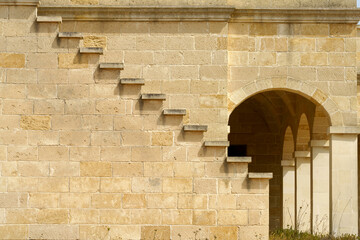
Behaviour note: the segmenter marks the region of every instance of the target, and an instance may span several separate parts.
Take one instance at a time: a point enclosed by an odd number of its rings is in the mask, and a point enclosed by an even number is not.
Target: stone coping
[[[252,161],[252,157],[248,156],[245,156],[241,157],[227,157],[227,162],[230,163],[251,163]]]
[[[184,125],[183,128],[185,132],[206,132],[208,128],[208,126],[206,125]]]
[[[185,116],[186,114],[186,109],[164,109],[163,112],[164,115],[173,116]]]
[[[231,18],[231,22],[266,22],[289,23],[351,23],[356,24],[360,19],[360,9],[336,8],[308,9],[299,8],[297,9],[236,9],[233,14]]]
[[[228,147],[230,146],[230,142],[228,141],[205,141],[204,144],[205,147]]]
[[[308,9],[309,8],[296,9],[292,8],[284,9],[237,9],[231,6],[138,6],[71,6],[67,5],[61,6],[57,5],[53,6],[38,6],[38,14],[42,16],[62,16],[64,21],[134,21],[138,22],[145,21],[203,21],[216,22],[220,21],[231,22],[245,22],[249,23],[258,22],[295,23],[357,23],[360,19],[360,9],[336,8]]]
[[[128,85],[143,85],[145,84],[145,80],[142,78],[124,78],[120,79],[121,84]]]
[[[59,32],[58,35],[59,38],[83,38],[83,34],[78,32]]]
[[[253,179],[272,179],[273,177],[273,173],[269,172],[271,173],[255,173],[252,172],[248,173],[248,178]]]
[[[281,166],[284,167],[295,167],[295,160],[282,160],[281,162]]]
[[[0,0],[0,6],[4,6],[2,5],[9,6],[38,6],[39,4],[39,0]]]
[[[99,66],[100,69],[108,69],[123,70],[124,68],[124,64],[122,63],[100,63]]]
[[[38,9],[38,14],[44,16],[62,16],[64,21],[135,21],[139,22],[144,21],[204,21],[218,22],[216,21],[228,21],[235,8],[234,7],[220,6],[204,7],[200,6],[124,6],[40,6]]]
[[[360,126],[330,126],[328,130],[328,133],[331,134],[360,134]]]
[[[309,146],[314,147],[329,147],[330,143],[329,144],[329,140],[311,140],[309,144]]]
[[[310,151],[295,151],[294,153],[294,157],[297,158],[310,158],[311,156]]]

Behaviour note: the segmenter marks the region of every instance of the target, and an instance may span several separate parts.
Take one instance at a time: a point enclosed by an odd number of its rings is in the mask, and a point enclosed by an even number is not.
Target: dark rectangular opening
[[[230,145],[228,148],[228,156],[247,156],[247,146],[245,145]]]

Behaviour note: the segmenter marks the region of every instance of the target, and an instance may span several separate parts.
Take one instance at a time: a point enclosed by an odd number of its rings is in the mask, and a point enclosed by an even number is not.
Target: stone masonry
[[[283,0],[279,1],[255,0],[122,0],[0,0],[0,239],[216,239],[267,240],[270,229],[292,227],[304,231],[339,234],[347,233],[358,234],[358,152],[359,117],[357,82],[357,67],[360,63],[356,24],[360,19],[355,0]],[[238,149],[245,146],[246,153],[228,157],[228,148]]]

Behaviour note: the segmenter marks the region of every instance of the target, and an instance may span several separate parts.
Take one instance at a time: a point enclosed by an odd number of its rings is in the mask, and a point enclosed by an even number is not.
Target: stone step
[[[40,23],[61,23],[62,21],[62,17],[60,16],[37,16],[37,22]]]
[[[185,132],[206,132],[208,127],[207,125],[184,125],[183,128]]]
[[[252,172],[248,173],[248,178],[251,179],[272,179],[273,177],[273,173],[269,172],[271,173],[255,173]]]
[[[244,157],[227,157],[227,162],[230,163],[251,163],[252,161],[252,157],[246,156],[242,156]]]
[[[120,80],[120,83],[126,85],[143,85],[145,84],[145,80],[142,78],[124,78]]]
[[[80,53],[87,54],[103,54],[103,48],[93,47],[88,47],[86,48],[80,48]]]
[[[142,100],[162,100],[160,101],[166,100],[166,95],[164,94],[158,94],[153,93],[149,94],[142,94],[141,97]]]
[[[100,63],[99,68],[102,69],[106,69],[119,70],[123,70],[124,68],[124,64],[122,63]]]
[[[59,34],[58,32],[58,37],[61,38],[83,38],[83,37],[82,33],[76,32],[60,32]]]
[[[170,116],[182,116],[186,115],[186,109],[164,109],[163,111],[163,115]]]
[[[204,144],[205,147],[228,147],[230,146],[230,142],[228,141],[205,141]]]

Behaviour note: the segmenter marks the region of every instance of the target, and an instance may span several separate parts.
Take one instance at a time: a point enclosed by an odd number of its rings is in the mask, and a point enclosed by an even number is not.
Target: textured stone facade
[[[269,228],[292,226],[304,231],[343,233],[357,233],[357,152],[358,114],[357,83],[357,42],[356,23],[360,18],[360,13],[353,9],[356,1],[301,1],[279,1],[277,10],[253,10],[260,7],[269,8],[268,1],[192,1],[42,0],[40,4],[34,0],[15,1],[0,0],[0,239],[268,239]],[[229,141],[231,146],[246,145],[248,158],[227,157]],[[310,204],[300,220],[301,203]],[[323,219],[324,229],[317,229],[319,215]],[[342,192],[346,183],[348,191]]]

